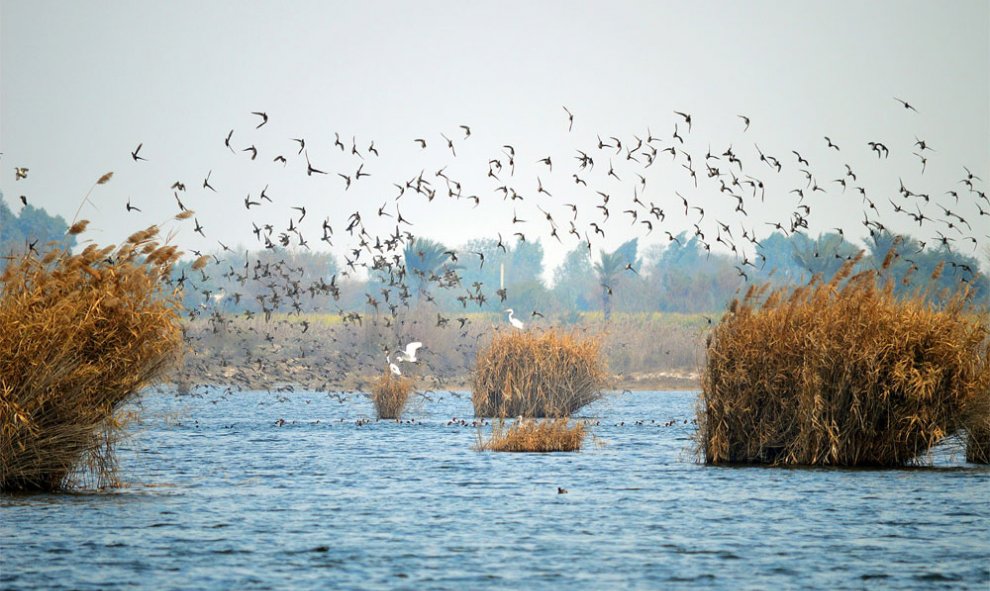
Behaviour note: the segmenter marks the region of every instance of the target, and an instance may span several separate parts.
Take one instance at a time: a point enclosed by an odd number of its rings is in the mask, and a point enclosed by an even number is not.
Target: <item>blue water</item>
[[[126,488],[102,494],[0,496],[0,587],[7,589],[331,589],[518,589],[523,588],[614,589],[866,589],[987,589],[990,584],[990,470],[967,464],[958,452],[945,451],[934,457],[934,467],[896,470],[728,468],[697,465],[690,450],[694,393],[637,393],[611,396],[582,413],[600,420],[582,452],[562,454],[502,454],[473,451],[479,431],[447,422],[472,415],[469,399],[445,393],[416,403],[406,423],[356,421],[374,414],[366,398],[351,394],[344,401],[314,393],[220,395],[219,390],[197,398],[152,392],[142,403],[143,420],[119,450]]]

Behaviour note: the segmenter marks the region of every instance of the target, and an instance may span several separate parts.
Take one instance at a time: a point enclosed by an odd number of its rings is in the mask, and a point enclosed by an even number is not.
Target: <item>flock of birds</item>
[[[408,140],[415,151],[446,154],[447,163],[431,172],[419,167],[403,179],[379,180],[376,166],[388,145],[333,132],[333,139],[293,137],[262,143],[271,120],[266,111],[255,111],[250,130],[231,129],[218,140],[218,148],[247,163],[297,169],[300,176],[336,182],[340,194],[377,181],[371,194],[379,194],[390,183],[395,195],[380,202],[361,201],[347,216],[334,220],[305,203],[280,203],[291,215],[285,225],[275,223],[276,191],[268,185],[242,198],[226,194],[210,167],[198,185],[176,179],[169,189],[180,213],[208,194],[242,204],[251,219],[250,233],[259,247],[257,254],[245,253],[238,269],[231,262],[238,253],[219,239],[213,252],[191,251],[209,263],[196,271],[183,269],[171,280],[174,287],[202,295],[201,304],[189,313],[208,317],[214,332],[253,333],[274,347],[276,330],[234,323],[223,311],[225,302],[254,304],[242,314],[304,334],[312,324],[302,313],[319,297],[341,317],[344,334],[334,336],[329,346],[367,341],[366,321],[379,328],[381,341],[407,340],[423,328],[406,313],[423,299],[431,303],[433,288],[454,290],[463,309],[508,299],[506,286],[464,285],[457,270],[475,263],[484,268],[486,252],[446,250],[445,264],[424,273],[407,267],[403,252],[417,244],[413,229],[418,219],[401,210],[410,199],[420,201],[418,210],[442,200],[459,207],[475,208],[494,199],[504,202],[505,226],[513,242],[529,242],[541,237],[589,249],[605,243],[607,232],[622,235],[663,235],[668,243],[678,242],[681,228],[707,253],[718,250],[734,257],[741,282],[768,263],[758,249],[762,234],[809,232],[813,209],[861,207],[863,227],[873,239],[907,224],[930,233],[920,247],[975,251],[987,231],[990,203],[979,177],[965,167],[957,183],[940,194],[919,187],[937,148],[918,136],[912,145],[891,145],[877,138],[847,147],[826,135],[818,146],[773,153],[751,139],[751,127],[759,124],[743,114],[736,134],[746,141],[714,148],[695,133],[699,120],[688,111],[674,111],[669,135],[655,135],[650,128],[629,137],[596,135],[594,142],[574,148],[572,153],[531,153],[521,146],[499,142],[483,163],[467,163],[459,175],[458,147],[477,140],[470,125]],[[899,178],[897,191],[868,189],[851,162],[867,156],[873,168],[904,152],[918,158],[918,170]],[[344,249],[342,269],[332,277],[310,276],[292,253],[308,252],[319,243],[326,249]],[[380,278],[380,292],[364,292],[365,313],[339,305],[345,279],[357,280],[365,274]],[[334,354],[344,373],[380,367],[380,353],[358,349]],[[417,363],[418,339],[393,355],[388,344],[383,345],[387,370],[401,376],[400,363]],[[308,371],[318,371],[311,348],[289,353],[291,338],[280,348]],[[460,351],[467,357],[483,331],[468,334],[468,315],[455,318],[465,343]],[[273,365],[248,342],[242,351],[241,364]],[[129,154],[134,166],[144,166],[152,157],[142,141]],[[577,124],[575,114],[564,106],[560,132],[571,134]],[[656,175],[681,183],[675,190],[654,189]],[[208,236],[205,225],[194,214],[192,231],[204,241]],[[523,330],[524,324],[511,308],[505,310],[511,327]],[[435,328],[451,330],[450,318],[437,311]],[[909,118],[918,115],[914,104],[894,98]],[[961,264],[960,281],[970,281],[979,271]],[[496,250],[508,254],[510,245],[499,230]],[[129,197],[123,207],[129,215],[143,212]],[[961,199],[967,212],[976,207],[979,218],[971,221],[962,215]],[[15,180],[27,179],[28,168],[16,167]],[[274,316],[281,311],[301,317],[297,322]],[[848,160],[836,169],[828,162],[848,154]],[[625,261],[624,271],[636,274],[635,261]],[[216,360],[200,356],[203,371]],[[816,158],[827,162],[819,169],[811,164]],[[321,236],[314,240],[310,232],[315,225]],[[531,310],[531,319],[543,317],[539,310]],[[601,284],[610,295],[615,285]],[[832,228],[844,237],[847,228]]]

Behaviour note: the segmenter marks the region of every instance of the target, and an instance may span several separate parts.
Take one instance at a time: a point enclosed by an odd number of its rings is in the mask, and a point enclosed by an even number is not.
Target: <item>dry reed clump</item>
[[[984,370],[981,374],[981,383],[977,389],[977,395],[968,400],[964,414],[964,419],[966,431],[966,460],[971,463],[990,464],[990,371],[985,370],[990,366],[990,347],[986,347],[984,354],[983,364]]]
[[[479,350],[473,378],[472,400],[476,416],[499,417],[515,416],[538,417],[565,417],[589,403],[601,398],[601,388],[608,376],[601,350],[600,337],[587,337],[572,333],[550,330],[545,332],[516,331],[497,333],[488,346]]]
[[[395,375],[387,369],[371,386],[371,396],[378,419],[399,419],[413,390],[413,379]]]
[[[101,487],[115,484],[113,447],[121,428],[120,406],[145,386],[158,379],[177,362],[183,350],[177,300],[162,284],[179,255],[175,247],[159,244],[156,226],[135,234],[121,247],[90,245],[77,255],[56,248],[40,258],[31,252],[11,259],[0,280],[0,490],[58,490],[86,481]],[[81,232],[86,223],[75,223],[69,232]]]
[[[966,448],[966,459],[968,462],[981,464],[990,464],[990,421],[984,420],[982,424],[972,426],[967,429]]]
[[[539,421],[522,419],[517,421],[506,430],[503,419],[493,423],[491,436],[487,441],[479,439],[478,449],[487,451],[510,452],[563,452],[580,450],[586,431],[585,424],[581,422],[570,424],[566,417]]]
[[[905,299],[894,298],[892,284],[881,284],[874,270],[851,276],[854,260],[826,284],[816,280],[805,286],[772,292],[760,303],[766,288],[751,288],[742,302],[736,302],[710,335],[698,414],[698,448],[707,463],[766,463],[780,465],[901,466],[917,460],[939,441],[962,430],[978,400],[987,396],[987,311],[974,309],[964,288],[936,305],[923,292]]]

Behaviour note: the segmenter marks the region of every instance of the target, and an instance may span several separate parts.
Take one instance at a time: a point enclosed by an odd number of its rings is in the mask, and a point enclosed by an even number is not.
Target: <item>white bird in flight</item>
[[[524,323],[518,319],[514,318],[513,313],[514,315],[513,309],[509,308],[511,309],[506,309],[506,312],[508,312],[508,318],[511,325],[516,328],[521,330],[524,329]]]
[[[418,342],[412,342],[406,345],[405,350],[397,353],[397,361],[417,362],[416,355],[417,350],[423,345],[422,343],[417,341]]]

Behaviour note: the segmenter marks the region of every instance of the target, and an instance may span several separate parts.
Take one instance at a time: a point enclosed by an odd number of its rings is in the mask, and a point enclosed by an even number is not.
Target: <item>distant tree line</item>
[[[76,243],[75,237],[67,235],[68,225],[61,216],[51,216],[42,208],[38,208],[29,204],[23,205],[16,215],[0,193],[0,269],[6,265],[6,257],[27,251],[33,248],[39,253],[48,250],[50,242],[56,242],[61,247],[73,247]]]
[[[584,243],[571,250],[553,272],[551,285],[544,282],[544,250],[539,242],[502,243],[494,239],[475,239],[456,249],[432,240],[418,239],[407,245],[401,256],[400,275],[371,267],[368,280],[344,278],[332,254],[273,249],[257,253],[219,255],[206,272],[181,271],[196,282],[199,293],[186,293],[189,304],[198,305],[223,293],[222,308],[227,311],[243,310],[350,312],[393,315],[405,306],[430,305],[442,313],[499,312],[511,307],[522,317],[536,312],[559,322],[577,321],[579,313],[600,312],[607,318],[614,312],[717,313],[754,283],[781,285],[807,283],[814,275],[828,281],[846,262],[855,260],[854,271],[881,269],[888,252],[895,253],[883,275],[899,295],[925,290],[934,296],[968,282],[978,302],[990,299],[990,286],[976,259],[945,247],[925,248],[913,238],[876,232],[865,247],[856,246],[837,233],[829,233],[813,238],[801,233],[775,233],[758,242],[753,259],[708,251],[696,236],[678,235],[666,245],[651,245],[640,254],[636,238],[611,251],[594,251]]]
[[[195,270],[189,260],[174,269],[173,285],[181,290],[186,310],[257,314],[314,312],[388,314],[406,306],[429,305],[444,313],[500,312],[511,306],[521,317],[535,312],[562,322],[575,321],[582,312],[602,312],[607,319],[613,312],[718,313],[752,283],[803,284],[816,274],[827,280],[863,250],[854,270],[880,269],[889,252],[894,253],[884,273],[898,295],[927,290],[933,296],[969,283],[977,301],[990,302],[990,281],[981,271],[978,260],[941,244],[934,247],[912,238],[875,230],[862,248],[833,232],[813,238],[803,233],[773,233],[756,243],[754,259],[707,250],[697,236],[676,235],[665,245],[654,244],[641,251],[635,238],[610,251],[594,250],[585,242],[573,248],[553,272],[550,286],[544,280],[544,251],[541,242],[475,239],[455,249],[431,239],[415,239],[388,265],[381,260],[369,267],[368,280],[357,280],[350,268],[342,270],[333,254],[277,247],[251,252],[241,247],[213,253],[205,269]],[[64,219],[27,204],[15,215],[0,194],[0,257],[34,248],[40,251],[51,241],[70,247],[76,244]],[[399,276],[385,268],[402,269]]]

